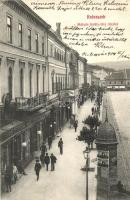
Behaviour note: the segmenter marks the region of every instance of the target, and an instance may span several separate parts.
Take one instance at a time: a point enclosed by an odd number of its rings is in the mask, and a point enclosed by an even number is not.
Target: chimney
[[[56,23],[56,32],[61,38],[61,34],[60,36],[61,32],[61,23]]]

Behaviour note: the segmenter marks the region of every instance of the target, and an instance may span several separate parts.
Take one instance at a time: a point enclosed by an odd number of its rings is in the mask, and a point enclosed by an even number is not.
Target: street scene
[[[110,41],[127,41],[119,36],[124,34],[124,30],[117,27],[93,28],[99,24],[86,27],[86,30],[79,25],[69,26],[64,28],[65,23],[73,22],[76,14],[74,10],[83,9],[86,5],[91,8],[93,2],[66,3],[62,1],[59,3],[39,1],[17,0],[3,0],[0,4],[0,23],[1,27],[0,36],[0,199],[3,200],[108,200],[130,200],[130,125],[129,121],[130,117],[130,67],[129,56],[122,53],[119,48],[118,53],[103,51],[102,56],[98,53],[94,58],[92,53],[98,45],[94,43],[95,48],[89,49],[89,48],[94,40]],[[54,13],[49,18],[44,16],[43,9],[46,14],[55,9],[59,4],[62,6],[58,9],[70,9],[74,15],[72,19],[62,10],[60,14]],[[121,54],[117,60],[110,55]],[[102,4],[101,2],[96,4],[98,10]],[[73,41],[73,45],[67,41],[69,37]],[[84,41],[90,42],[91,44],[84,46]],[[115,2],[112,2],[109,6],[115,6]],[[89,15],[88,20],[95,19]],[[92,10],[96,9],[94,3]],[[119,11],[123,8],[121,3]],[[123,45],[117,45],[117,49]],[[95,36],[93,30],[97,31]],[[105,37],[110,34],[110,38]],[[125,3],[126,8],[129,6]],[[107,6],[103,10],[107,10]]]
[[[60,135],[60,136],[56,138],[53,144],[51,149],[48,151],[49,155],[53,152],[57,159],[55,166],[55,171],[51,171],[50,164],[47,172],[44,165],[40,172],[40,177],[38,182],[36,181],[36,177],[34,169],[35,161],[34,161],[27,167],[26,172],[28,175],[21,178],[16,184],[12,186],[12,193],[7,193],[3,196],[3,200],[11,199],[16,200],[20,199],[21,195],[23,200],[32,198],[32,200],[37,198],[37,194],[39,200],[42,199],[48,200],[55,199],[71,200],[72,199],[79,199],[83,200],[85,196],[85,183],[86,179],[85,172],[80,169],[85,166],[85,160],[83,154],[86,144],[77,140],[76,139],[79,134],[79,132],[82,127],[82,121],[87,115],[91,114],[91,108],[94,104],[89,101],[84,104],[84,105],[79,112],[78,118],[79,124],[76,133],[72,127],[71,130],[68,123]],[[90,152],[90,165],[90,166],[95,168],[94,172],[90,172],[88,179],[89,179],[89,183],[90,199],[95,200],[96,198],[96,176],[95,178],[96,173],[95,162],[91,162],[91,160],[96,159],[96,151]],[[58,142],[61,136],[64,142],[63,149],[63,153],[61,156],[58,146]]]

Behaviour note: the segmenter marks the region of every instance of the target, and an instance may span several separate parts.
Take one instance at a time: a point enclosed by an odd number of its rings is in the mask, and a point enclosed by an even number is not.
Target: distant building
[[[92,74],[91,80],[92,78],[92,84],[96,86],[100,86],[100,78]]]
[[[92,72],[88,70],[87,73],[87,82],[90,86],[92,83]]]
[[[110,75],[107,77],[106,78],[106,86],[108,90],[126,90],[128,89],[129,91],[130,87],[130,69],[126,69],[122,70],[119,71],[115,72],[114,72]]]

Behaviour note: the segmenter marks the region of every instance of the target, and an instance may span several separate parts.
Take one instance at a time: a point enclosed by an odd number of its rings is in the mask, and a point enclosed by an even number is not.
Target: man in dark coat
[[[41,151],[40,160],[43,166],[44,166],[44,161],[45,153],[47,152],[47,148],[44,142],[43,142],[40,148]]]
[[[5,176],[4,175],[5,183],[7,191],[8,193],[10,191],[11,192],[12,176],[12,172],[11,167],[8,166],[6,169]]]
[[[46,166],[46,170],[48,171],[48,166],[50,162],[50,159],[47,152],[46,155],[44,159],[44,162]]]
[[[47,148],[45,143],[43,142],[40,148],[41,152],[41,154],[44,154],[44,156],[46,151],[47,153]]]
[[[43,167],[44,165],[44,160],[45,156],[42,152],[40,155],[40,160]]]
[[[57,159],[53,154],[53,152],[50,157],[51,161],[51,171],[54,171],[55,169],[55,164]]]
[[[75,133],[77,131],[78,123],[78,121],[76,119],[74,123]]]
[[[61,137],[58,143],[58,146],[60,150],[60,154],[63,154],[63,141]]]
[[[39,179],[39,174],[41,169],[41,165],[39,161],[40,160],[36,160],[35,166],[34,169],[36,173],[37,178],[37,182]]]
[[[94,113],[94,107],[92,107],[91,112],[92,110],[92,116]]]
[[[48,142],[49,150],[51,148],[52,142],[52,137],[50,135],[48,138]]]

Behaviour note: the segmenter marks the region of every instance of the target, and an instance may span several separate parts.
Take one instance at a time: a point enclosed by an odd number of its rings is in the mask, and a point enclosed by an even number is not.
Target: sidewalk
[[[78,116],[79,124],[77,132],[75,133],[73,127],[71,130],[67,124],[61,134],[64,144],[64,150],[63,155],[60,155],[58,147],[58,142],[59,138],[56,138],[48,155],[53,152],[57,158],[56,169],[54,172],[50,171],[50,167],[48,172],[42,167],[40,174],[40,178],[38,182],[36,180],[36,176],[34,170],[34,166],[35,160],[27,167],[26,171],[28,175],[21,178],[16,184],[12,186],[12,192],[3,194],[2,200],[37,200],[35,199],[42,200],[84,200],[86,192],[86,173],[80,170],[85,164],[85,160],[83,155],[83,151],[86,147],[86,143],[76,140],[76,138],[83,126],[82,122],[84,118],[91,114],[91,109],[94,103],[94,102],[87,101],[84,105],[80,108]],[[92,159],[96,158],[96,151],[91,151],[90,154],[90,167],[95,167],[95,172],[89,172],[89,200],[96,200],[96,177],[95,179],[96,171],[96,163],[91,162]]]

